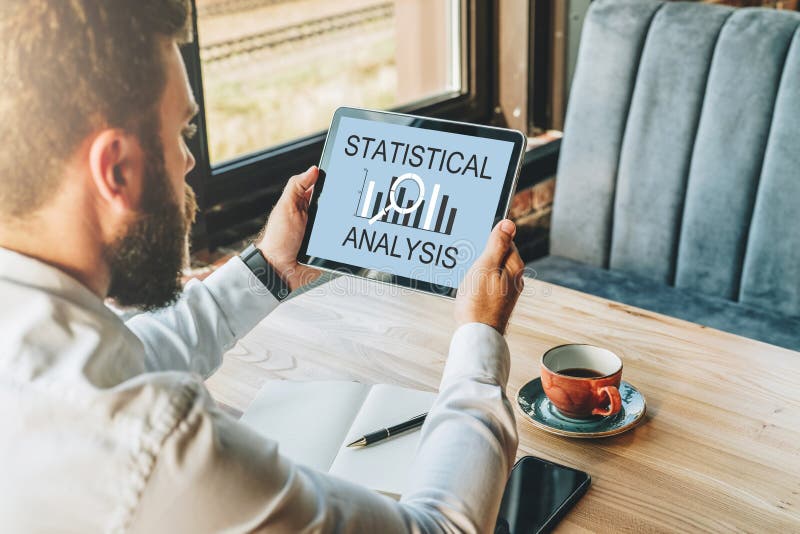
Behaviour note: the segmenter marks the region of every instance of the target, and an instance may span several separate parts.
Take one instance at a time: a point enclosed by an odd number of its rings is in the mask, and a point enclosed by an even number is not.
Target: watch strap
[[[288,286],[275,271],[257,247],[251,243],[240,255],[241,259],[254,275],[270,292],[279,302],[288,297],[290,290]]]

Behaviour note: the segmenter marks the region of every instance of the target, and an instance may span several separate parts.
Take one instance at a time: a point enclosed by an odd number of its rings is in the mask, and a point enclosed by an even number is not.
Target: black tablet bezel
[[[335,112],[326,139],[319,165],[320,173],[309,204],[308,219],[304,237],[298,256],[299,263],[332,272],[364,278],[437,295],[454,298],[457,290],[448,286],[432,283],[322,258],[312,257],[307,254],[307,249],[317,212],[317,200],[324,187],[326,170],[330,161],[332,149],[341,118],[347,117],[381,122],[506,141],[514,144],[492,226],[507,216],[513,194],[515,190],[527,139],[520,131],[411,115],[346,107],[340,107]]]

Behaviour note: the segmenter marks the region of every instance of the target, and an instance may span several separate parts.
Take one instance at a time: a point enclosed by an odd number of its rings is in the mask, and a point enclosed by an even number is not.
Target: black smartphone
[[[530,534],[550,531],[564,515],[588,489],[591,479],[587,473],[531,456],[525,456],[518,461],[512,470],[504,492],[496,525],[495,534]]]

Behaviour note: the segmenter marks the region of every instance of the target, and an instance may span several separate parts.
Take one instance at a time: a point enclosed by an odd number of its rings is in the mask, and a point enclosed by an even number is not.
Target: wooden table
[[[577,440],[550,435],[535,428],[516,410],[520,441],[518,456],[534,455],[590,472],[594,484],[560,524],[559,531],[701,531],[800,532],[800,353],[784,349],[538,281],[528,280],[508,330],[512,364],[508,393],[513,400],[519,387],[538,375],[538,359],[547,348],[567,342],[582,342],[608,347],[624,359],[624,379],[635,385],[646,397],[649,413],[639,427],[617,437],[594,440]],[[432,391],[437,388],[453,328],[452,301],[349,278],[340,278],[283,304],[226,355],[224,365],[207,383],[215,397],[234,411],[244,410],[265,380],[276,378],[296,380],[349,379],[369,383],[390,383]]]

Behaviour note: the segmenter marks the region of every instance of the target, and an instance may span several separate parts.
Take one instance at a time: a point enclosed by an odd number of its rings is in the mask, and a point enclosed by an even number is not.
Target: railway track
[[[221,0],[217,2],[204,4],[198,7],[198,16],[202,17],[219,16],[254,10],[264,7],[294,1],[292,0]]]
[[[200,51],[202,60],[206,64],[219,62],[239,56],[292,43],[303,41],[324,35],[371,24],[391,19],[394,14],[394,2],[386,2],[326,17],[307,20],[297,24],[290,25],[203,46]]]

